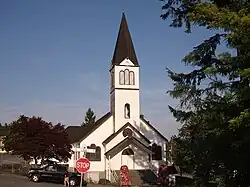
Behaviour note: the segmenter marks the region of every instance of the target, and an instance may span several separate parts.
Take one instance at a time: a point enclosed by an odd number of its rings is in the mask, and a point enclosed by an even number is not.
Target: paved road
[[[33,187],[63,187],[63,184],[43,183],[44,182],[39,183],[35,183],[28,180],[26,177],[14,175],[8,174],[1,174],[0,172],[0,187]]]

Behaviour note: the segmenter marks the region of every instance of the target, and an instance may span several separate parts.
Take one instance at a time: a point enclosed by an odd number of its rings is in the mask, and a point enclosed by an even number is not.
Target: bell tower
[[[113,116],[114,121],[113,132],[115,132],[121,128],[124,124],[128,122],[133,126],[139,125],[140,119],[140,107],[139,84],[139,66],[136,55],[131,36],[129,31],[128,26],[125,15],[123,12],[115,48],[111,64],[110,73],[111,80],[110,93],[110,109]]]

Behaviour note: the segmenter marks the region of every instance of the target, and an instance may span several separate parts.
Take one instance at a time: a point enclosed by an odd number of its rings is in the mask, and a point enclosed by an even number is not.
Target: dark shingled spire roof
[[[125,58],[129,58],[133,63],[135,66],[139,66],[134,48],[132,40],[128,27],[127,22],[125,16],[125,15],[123,12],[119,31],[117,39],[113,57],[112,62],[112,66],[115,65],[119,65]]]

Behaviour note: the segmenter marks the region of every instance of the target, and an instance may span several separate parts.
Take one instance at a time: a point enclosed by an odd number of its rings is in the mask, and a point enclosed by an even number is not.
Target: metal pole
[[[83,173],[81,171],[81,178],[80,183],[80,187],[82,187],[83,177]]]
[[[73,161],[74,159],[74,170],[73,170],[75,173],[76,163],[76,159],[77,161],[76,157],[77,153],[76,151],[76,147],[75,144],[73,144],[74,148],[74,153],[73,157],[74,155]]]

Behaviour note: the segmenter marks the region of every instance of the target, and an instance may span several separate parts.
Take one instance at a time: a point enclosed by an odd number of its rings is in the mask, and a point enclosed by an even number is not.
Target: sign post
[[[90,163],[88,159],[86,158],[80,158],[80,159],[76,161],[76,168],[79,173],[81,173],[81,176],[80,187],[82,187],[82,183],[83,173],[85,173],[89,170],[90,166]]]

